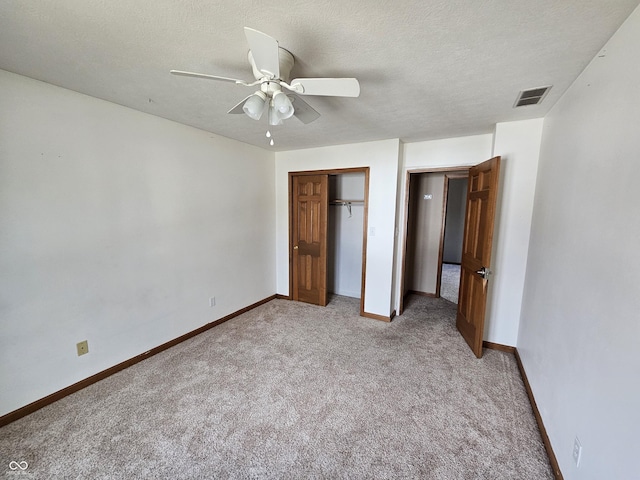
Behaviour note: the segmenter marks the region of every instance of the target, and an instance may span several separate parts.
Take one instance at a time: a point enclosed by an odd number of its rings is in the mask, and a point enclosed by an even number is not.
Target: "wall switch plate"
[[[214,307],[216,304],[216,298],[214,297],[210,297],[209,301],[209,305],[210,307]]]
[[[88,353],[88,341],[86,340],[81,342],[77,343],[77,355],[80,356]]]
[[[576,436],[574,441],[573,454],[574,464],[575,462],[576,467],[579,467],[580,461],[581,460],[582,448],[581,444],[577,436]]]

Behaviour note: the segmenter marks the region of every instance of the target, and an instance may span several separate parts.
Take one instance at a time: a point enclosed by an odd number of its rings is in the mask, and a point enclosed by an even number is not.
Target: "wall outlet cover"
[[[578,437],[575,437],[573,451],[573,457],[576,467],[579,467],[580,461],[581,459],[582,447]]]

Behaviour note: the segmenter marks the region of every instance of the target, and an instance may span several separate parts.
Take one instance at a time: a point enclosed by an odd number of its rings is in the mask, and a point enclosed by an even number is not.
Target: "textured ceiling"
[[[491,132],[495,123],[543,116],[635,8],[640,0],[484,0],[311,1],[191,0],[1,0],[0,5],[0,68],[269,149],[265,136],[267,120],[255,121],[243,115],[226,115],[226,111],[254,90],[232,84],[170,75],[171,68],[253,80],[246,57],[247,47],[242,27],[249,26],[273,36],[296,57],[293,77],[357,77],[361,85],[360,98],[304,97],[323,116],[307,126],[293,118],[272,129],[276,140],[275,151],[392,138],[408,142]],[[552,84],[552,89],[542,105],[512,109],[518,90]]]

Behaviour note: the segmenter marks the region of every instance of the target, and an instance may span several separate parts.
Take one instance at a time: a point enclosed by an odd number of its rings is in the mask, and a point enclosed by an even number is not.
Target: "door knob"
[[[298,248],[298,245],[296,245],[292,248],[295,250],[299,249]]]
[[[489,275],[492,273],[491,270],[483,266],[481,269],[476,271],[475,273],[479,275],[484,279],[488,279]]]

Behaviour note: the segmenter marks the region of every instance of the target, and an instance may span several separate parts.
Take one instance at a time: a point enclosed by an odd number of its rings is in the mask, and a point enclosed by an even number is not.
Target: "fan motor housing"
[[[272,80],[280,80],[289,83],[291,70],[294,64],[294,56],[287,50],[279,46],[279,63],[280,77]],[[248,60],[251,66],[254,77],[258,80],[265,78],[265,75],[257,69],[251,51],[248,51]]]

